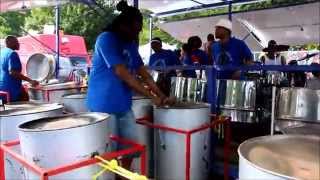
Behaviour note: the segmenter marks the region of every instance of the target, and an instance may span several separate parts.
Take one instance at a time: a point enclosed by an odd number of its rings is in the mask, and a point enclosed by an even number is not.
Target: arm
[[[265,56],[261,56],[260,61],[263,63],[261,64],[265,64]]]
[[[286,58],[283,56],[279,57],[281,58],[281,65],[286,65]]]
[[[39,83],[37,81],[33,80],[26,76],[21,73],[21,64],[20,59],[17,53],[13,52],[9,60],[9,74],[13,77],[17,79],[22,80],[29,82],[32,86],[37,86]]]
[[[128,70],[125,65],[121,64],[117,64],[119,65],[115,65],[113,69],[114,69],[115,74],[122,80],[130,87],[134,90],[143,95],[148,97],[152,97],[152,94],[143,87],[136,78],[132,76]]]
[[[253,59],[251,58],[249,59],[245,59],[244,64],[247,65],[253,65],[254,63]]]
[[[9,72],[11,76],[15,77],[14,78],[26,81],[32,84],[33,85],[37,84],[36,82],[38,81],[35,81],[26,76],[25,76],[18,71],[14,70],[10,70],[10,72]]]
[[[204,63],[200,65],[209,65],[210,63],[209,59],[209,55],[204,51],[201,52],[204,52],[202,54],[203,58],[202,56],[204,62],[201,63]]]
[[[138,73],[147,84],[150,88],[152,92],[154,92],[156,96],[157,96],[161,99],[164,100],[166,97],[163,92],[159,89],[153,79],[147,71],[145,67],[143,66],[142,66],[138,69]]]
[[[243,43],[242,47],[243,45],[242,50],[243,48],[244,65],[253,65],[254,63],[253,58],[254,60],[253,55],[251,51],[247,45],[243,42],[241,43]]]
[[[209,65],[213,65],[213,61],[212,50],[211,48],[212,44],[208,44],[207,47],[207,53],[208,57]]]
[[[254,63],[253,59],[253,55],[251,51],[247,45],[242,41],[241,43],[240,50],[241,48],[242,60],[242,65],[253,65]],[[235,71],[232,76],[232,79],[236,79],[237,80],[241,78],[241,71],[239,70],[237,71]]]

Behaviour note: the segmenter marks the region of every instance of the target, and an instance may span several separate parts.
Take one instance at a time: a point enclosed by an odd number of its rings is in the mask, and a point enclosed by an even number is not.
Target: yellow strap
[[[103,169],[100,171],[92,177],[93,180],[97,180],[98,177],[102,175],[106,170],[107,172],[107,169]]]
[[[96,156],[94,157],[102,162],[103,163],[98,163],[98,165],[104,168],[92,177],[93,179],[94,180],[95,180],[100,176],[107,170],[117,174],[128,179],[133,180],[146,180],[148,179],[144,176],[140,175],[136,173],[134,173],[125,169],[118,165],[118,162],[115,160],[108,161],[104,159],[100,156]]]

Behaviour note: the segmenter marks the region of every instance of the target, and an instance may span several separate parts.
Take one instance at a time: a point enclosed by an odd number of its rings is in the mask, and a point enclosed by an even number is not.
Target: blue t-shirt
[[[209,65],[209,61],[208,56],[205,52],[205,51],[198,49],[194,50],[193,50],[190,55],[188,55],[184,56],[182,62],[183,60],[183,65],[195,66],[198,65]],[[183,72],[183,73],[185,77],[191,77],[195,78],[196,76],[196,74],[194,70],[187,70]]]
[[[164,67],[169,66],[180,65],[180,62],[178,58],[175,53],[170,50],[163,50],[160,52],[155,53],[150,56],[149,65],[149,66],[153,66],[153,67],[157,66]]]
[[[196,65],[192,62],[191,57],[190,55],[184,55],[182,58],[182,62],[184,66],[191,66]],[[183,73],[183,77],[187,77],[196,78],[196,72],[193,70],[184,70]]]
[[[208,65],[209,63],[208,55],[202,50],[198,49],[193,51],[192,51],[190,55],[189,56],[185,56],[183,59],[183,64],[188,65]]]
[[[219,42],[215,42],[212,46],[212,54],[215,64],[220,65],[227,65],[240,66],[244,64],[245,60],[249,60],[253,59],[253,56],[251,51],[245,43],[244,41],[231,37],[233,38],[230,38],[229,42],[222,46]],[[218,75],[220,79],[230,79],[233,73],[233,71],[224,71],[226,72],[222,72]]]
[[[155,53],[150,56],[149,65],[151,67],[165,67],[163,68],[170,66],[180,65],[181,64],[178,58],[175,53],[170,50],[163,50],[160,52]],[[167,74],[170,76],[174,76],[176,75],[175,71],[172,71]]]
[[[114,69],[115,66],[121,64],[125,64],[130,72],[133,74],[143,65],[143,63],[138,51],[138,47],[136,43],[127,43],[122,40],[116,33],[110,32],[104,32],[99,35],[96,41],[94,53],[93,58],[92,67],[89,79],[87,99],[87,103],[89,110],[97,112],[116,113],[125,112],[131,109],[132,101],[132,92],[125,82],[123,81],[115,74]]]
[[[22,82],[20,79],[17,79],[10,75],[10,71],[13,70],[20,72],[21,72],[22,68],[19,56],[18,55],[15,51],[9,48],[2,48],[0,52],[0,90],[3,91],[9,92],[11,101],[15,101],[19,100],[21,94]]]
[[[206,52],[200,49],[195,49],[197,50],[193,50],[191,53],[191,59],[193,64],[208,65],[209,65],[209,62],[208,55],[205,53]]]

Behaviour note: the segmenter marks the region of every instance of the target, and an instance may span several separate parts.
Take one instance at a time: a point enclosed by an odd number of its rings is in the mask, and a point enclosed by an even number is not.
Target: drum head
[[[34,54],[28,59],[26,67],[27,74],[30,78],[38,81],[42,81],[48,78],[50,75],[52,71],[53,62],[53,58],[50,58],[50,57],[43,54],[37,53],[38,54]]]

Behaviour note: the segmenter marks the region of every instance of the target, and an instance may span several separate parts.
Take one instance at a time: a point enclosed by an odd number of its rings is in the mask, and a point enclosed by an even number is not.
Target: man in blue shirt
[[[216,24],[215,37],[220,40],[216,42],[212,45],[212,54],[214,63],[218,65],[229,65],[238,66],[252,64],[253,60],[253,56],[251,51],[245,43],[245,42],[234,37],[231,37],[232,29],[232,22],[226,19],[222,19]],[[240,71],[226,71],[219,74],[219,79],[240,79]]]
[[[179,65],[181,64],[178,58],[174,52],[170,50],[166,50],[162,48],[162,42],[160,38],[156,37],[157,38],[153,38],[151,42],[151,47],[155,53],[150,56],[149,65],[150,66],[159,66],[163,67]]]
[[[147,97],[151,98],[156,105],[167,104],[169,100],[158,88],[144,66],[141,58],[138,52],[138,48],[136,41],[142,28],[142,14],[137,8],[129,6],[125,1],[120,1],[116,7],[121,12],[105,30],[98,37],[96,41],[92,65],[92,69],[90,73],[89,80],[87,98],[87,105],[90,111],[109,113],[111,116],[108,127],[111,129],[111,134],[136,141],[138,134],[136,127],[136,120],[131,109],[132,101],[132,90]],[[127,157],[122,160],[122,166],[126,168],[130,167],[132,159]],[[140,75],[144,81],[150,88],[152,92],[146,89],[136,78],[136,74]],[[112,150],[123,149],[117,144],[113,144]]]
[[[151,43],[151,47],[155,53],[150,56],[149,65],[151,67],[160,67],[167,68],[165,67],[180,65],[180,61],[174,52],[170,50],[166,50],[162,48],[162,42],[160,38],[156,37],[152,39]],[[158,77],[157,82],[158,87],[159,87],[164,94],[168,96],[170,95],[171,77],[176,76],[176,74],[175,70],[173,70],[169,72],[161,72]]]
[[[253,60],[253,56],[250,50],[247,46],[244,41],[238,39],[231,36],[232,32],[232,22],[226,19],[222,19],[216,24],[215,37],[220,40],[216,42],[212,45],[212,53],[214,64],[221,65],[226,65],[239,66],[243,65],[252,64]],[[241,71],[224,71],[218,73],[218,79],[233,79],[238,80],[242,78]],[[217,100],[216,104],[218,105],[218,113],[220,110],[220,102],[223,102],[226,97],[225,90],[226,92],[226,81],[220,81],[218,89],[218,93]]]
[[[24,89],[22,86],[22,80],[28,81],[33,86],[35,86],[39,84],[38,82],[27,77],[22,74],[21,73],[22,68],[19,56],[18,55],[15,51],[15,50],[19,50],[20,46],[19,42],[15,36],[8,36],[5,40],[6,48],[1,49],[0,54],[0,91],[4,91],[9,93],[10,99],[11,102],[18,101],[27,101],[29,100],[27,92],[26,93]]]

